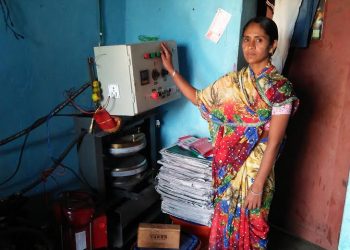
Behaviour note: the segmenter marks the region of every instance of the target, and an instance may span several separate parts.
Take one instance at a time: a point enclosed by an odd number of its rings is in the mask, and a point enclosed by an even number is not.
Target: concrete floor
[[[276,228],[272,226],[270,228],[269,241],[267,250],[327,250],[311,243],[291,235]],[[199,250],[208,250],[207,241],[203,244],[203,239],[202,242],[202,246]]]
[[[291,235],[282,231],[272,226],[271,225],[269,239],[268,250],[327,250],[311,243]]]

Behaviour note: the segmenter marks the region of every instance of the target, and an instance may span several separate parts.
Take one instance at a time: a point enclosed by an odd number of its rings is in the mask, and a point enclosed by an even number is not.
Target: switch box
[[[160,41],[143,43],[105,46],[94,47],[97,76],[101,84],[102,96],[101,104],[106,107],[107,111],[112,115],[133,116],[147,111],[172,101],[180,98],[182,95],[174,83],[172,78],[162,65],[161,56]],[[178,57],[176,41],[164,41],[171,50],[174,68],[178,71]]]
[[[119,89],[119,88],[117,84],[112,84],[108,85],[108,96],[111,98],[120,98]]]

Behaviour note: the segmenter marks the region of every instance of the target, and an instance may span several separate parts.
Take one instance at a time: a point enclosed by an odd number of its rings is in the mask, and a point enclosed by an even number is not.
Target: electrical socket
[[[117,84],[111,84],[109,85],[108,86],[109,96],[112,98],[120,98],[119,88]]]

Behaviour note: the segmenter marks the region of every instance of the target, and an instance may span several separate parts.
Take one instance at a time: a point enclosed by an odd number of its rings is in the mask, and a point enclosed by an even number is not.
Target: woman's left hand
[[[262,199],[262,191],[256,192],[249,189],[249,190],[244,203],[244,208],[246,208],[250,210],[260,208]]]

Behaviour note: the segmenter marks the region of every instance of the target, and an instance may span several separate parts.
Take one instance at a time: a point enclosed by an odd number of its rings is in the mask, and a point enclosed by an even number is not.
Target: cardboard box
[[[142,248],[156,248],[175,249],[179,249],[180,243],[180,225],[170,224],[158,224],[140,223],[138,229],[137,243],[137,247]]]

